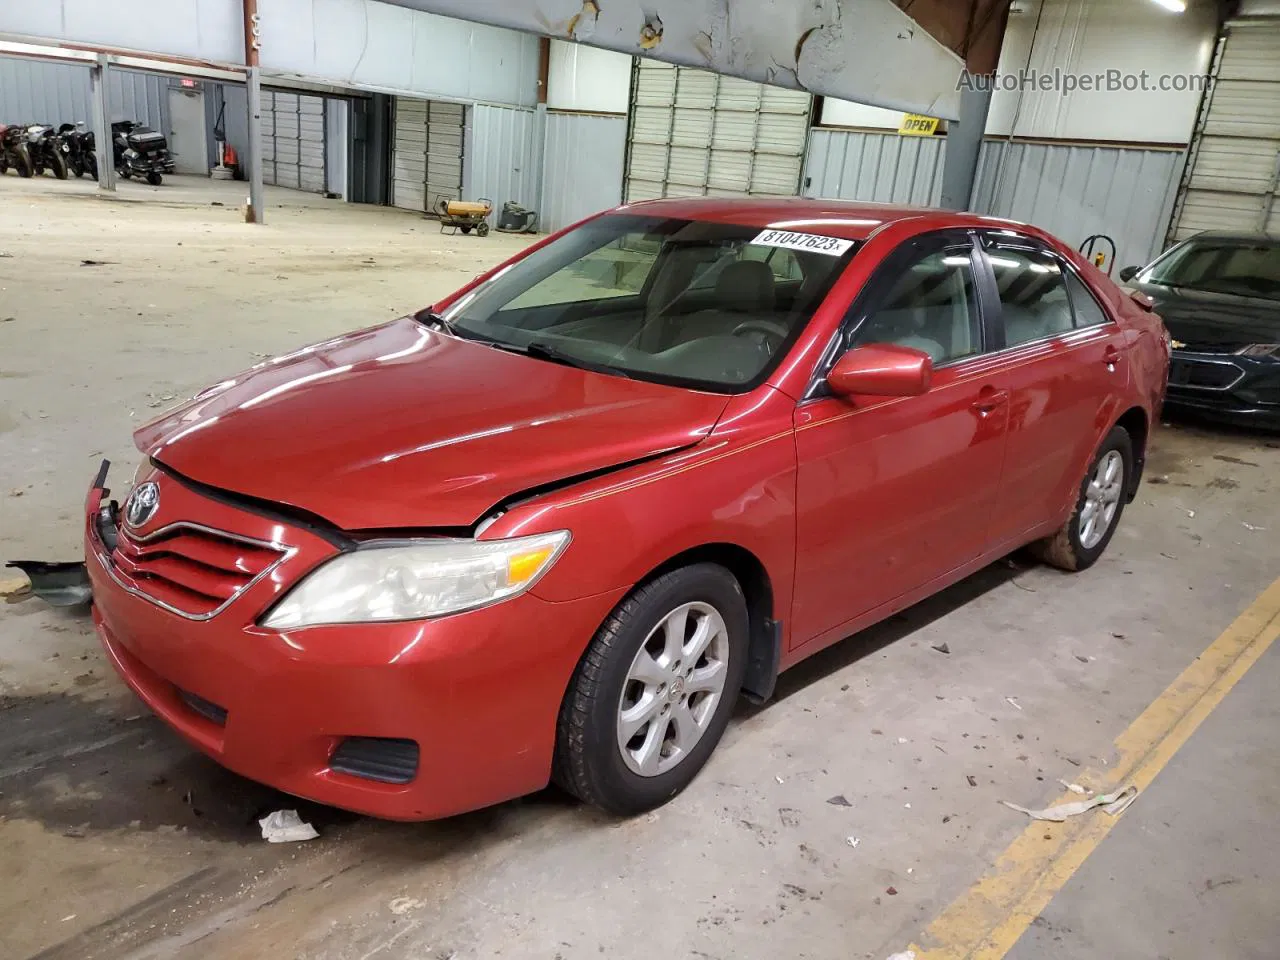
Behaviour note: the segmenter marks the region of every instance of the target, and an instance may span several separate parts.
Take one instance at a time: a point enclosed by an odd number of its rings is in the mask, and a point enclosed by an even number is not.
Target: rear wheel
[[[162,175],[158,172],[152,171],[147,174],[146,179],[147,183],[153,186],[160,186],[163,181]]]
[[[476,228],[477,234],[481,238],[485,237],[489,234],[490,228],[487,222],[482,221]]]
[[[1056,534],[1032,545],[1032,550],[1039,558],[1052,565],[1068,571],[1080,571],[1092,566],[1106,549],[1122,515],[1134,467],[1132,440],[1125,428],[1117,426],[1110,431],[1097,452],[1082,482],[1076,505],[1069,519]]]
[[[704,562],[670,572],[637,589],[617,607],[597,633],[578,666],[561,707],[557,733],[554,780],[577,797],[614,814],[631,815],[661,805],[685,789],[708,759],[724,732],[742,684],[748,653],[749,620],[745,598],[737,580],[725,568]]]

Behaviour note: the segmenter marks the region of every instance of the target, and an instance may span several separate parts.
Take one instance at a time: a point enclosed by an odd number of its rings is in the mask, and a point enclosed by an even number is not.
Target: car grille
[[[284,556],[284,551],[271,545],[192,525],[178,524],[145,538],[135,538],[122,526],[111,558],[117,575],[128,586],[159,605],[192,619],[206,619],[216,614]]]
[[[1175,357],[1170,364],[1169,385],[1173,387],[1186,387],[1204,389],[1227,389],[1240,380],[1245,372],[1237,365],[1229,361],[1207,361]]]
[[[403,784],[411,782],[416,775],[419,759],[419,746],[415,741],[406,739],[365,737],[349,737],[342,740],[330,758],[330,766],[332,770],[361,778],[394,784]]]

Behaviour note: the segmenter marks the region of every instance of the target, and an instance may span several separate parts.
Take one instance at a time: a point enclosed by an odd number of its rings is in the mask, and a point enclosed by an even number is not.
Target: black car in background
[[[1190,237],[1171,248],[1146,267],[1126,267],[1119,279],[1152,298],[1171,335],[1173,349],[1166,403],[1236,423],[1280,428],[1280,237],[1207,232]]]

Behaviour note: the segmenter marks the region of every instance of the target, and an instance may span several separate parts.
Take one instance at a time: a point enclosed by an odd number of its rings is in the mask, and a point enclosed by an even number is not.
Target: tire
[[[1,176],[7,173],[9,166],[7,155],[1,147],[0,150],[0,176]]]
[[[31,178],[35,173],[35,166],[30,155],[29,149],[26,144],[19,144],[15,149],[16,160],[15,166],[20,177],[25,178]]]
[[[146,182],[151,185],[157,187],[161,185],[163,181],[162,175],[158,172],[153,171],[146,174]]]
[[[1109,433],[1097,451],[1082,481],[1075,506],[1068,520],[1056,534],[1031,545],[1031,550],[1038,558],[1051,565],[1070,572],[1082,571],[1092,566],[1106,549],[1121,519],[1134,472],[1134,456],[1131,437],[1124,428],[1116,426]],[[1105,481],[1097,487],[1101,492],[1101,505],[1094,507],[1094,513],[1103,515],[1094,522],[1105,522],[1106,526],[1099,535],[1097,527],[1088,527],[1088,505],[1098,499],[1091,490],[1097,480]],[[1105,479],[1113,463],[1118,475]],[[1105,514],[1108,506],[1113,508],[1109,516]]]
[[[701,563],[671,571],[637,588],[614,610],[596,634],[579,663],[563,700],[558,720],[553,780],[583,801],[616,815],[632,815],[660,806],[681,792],[699,772],[723,735],[741,688],[748,657],[749,617],[741,585],[726,569],[716,564]],[[695,663],[680,662],[705,628],[710,637]],[[682,623],[683,650],[666,642],[670,623]],[[624,713],[632,713],[633,735],[624,746],[622,727]],[[694,737],[681,749],[681,730]],[[632,676],[636,669],[648,674],[647,683]],[[641,667],[643,650],[648,669]]]
[[[488,236],[490,229],[488,222],[481,222],[476,229],[477,235],[482,238]]]
[[[86,165],[87,172],[92,179],[96,181],[98,178],[98,168],[96,158],[97,157],[91,156],[87,158]]]
[[[85,171],[83,166],[79,159],[72,157],[68,162],[68,170],[71,175],[78,179],[83,177]]]
[[[64,180],[68,179],[68,169],[66,161],[62,154],[55,150],[51,155],[51,161],[50,168],[56,178],[60,180]]]
[[[472,227],[469,225],[463,225],[459,227],[461,231],[464,235],[471,233]]]

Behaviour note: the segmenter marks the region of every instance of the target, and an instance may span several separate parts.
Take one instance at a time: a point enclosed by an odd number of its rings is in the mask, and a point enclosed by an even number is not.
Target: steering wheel
[[[762,346],[774,349],[786,339],[789,331],[781,324],[773,321],[758,319],[744,321],[732,330],[732,336],[745,336],[753,333],[760,335],[757,342]]]

